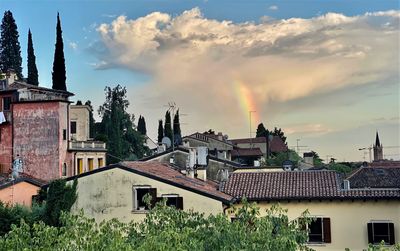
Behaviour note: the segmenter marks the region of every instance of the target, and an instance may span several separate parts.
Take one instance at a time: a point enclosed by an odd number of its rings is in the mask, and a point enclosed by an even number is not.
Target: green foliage
[[[90,110],[89,115],[89,136],[90,138],[94,138],[96,137],[96,133],[95,122],[96,124],[93,114],[93,107],[90,100],[87,100],[85,103],[85,105],[89,106]],[[102,141],[105,142],[107,141]]]
[[[287,150],[289,151],[283,152],[275,153],[271,158],[267,160],[267,164],[271,166],[282,166],[282,165],[285,160],[289,160],[293,162],[296,167],[297,163],[301,160],[301,158],[296,152],[292,150]]]
[[[76,192],[77,184],[77,180],[74,180],[73,185],[67,185],[65,179],[60,179],[52,181],[49,185],[46,196],[43,220],[46,224],[53,226],[61,226],[60,218],[61,212],[69,212],[72,206],[75,202],[77,198]]]
[[[165,115],[164,133],[164,136],[169,138],[171,141],[172,143],[173,135],[171,121],[171,115],[169,111],[167,111]]]
[[[282,140],[285,144],[286,142],[286,136],[285,138],[284,133],[281,129],[280,127],[279,130],[276,126],[274,129],[275,130],[270,133],[274,136],[279,136]]]
[[[54,58],[53,64],[52,81],[52,88],[54,89],[66,91],[67,90],[66,85],[66,74],[65,61],[63,47],[63,40],[62,35],[61,24],[59,14],[58,12],[57,14],[56,38],[56,40]]]
[[[269,134],[268,130],[264,127],[263,123],[260,123],[257,128],[256,133],[256,137],[268,137],[269,135]]]
[[[179,113],[179,109],[178,109],[174,116],[173,122],[174,124],[173,130],[174,140],[175,145],[180,145],[182,141],[181,131],[180,124]]]
[[[323,161],[319,156],[317,152],[313,151],[310,152],[313,154],[313,165],[316,167],[320,167],[324,165],[323,162]]]
[[[352,171],[352,168],[346,165],[339,163],[331,163],[327,165],[327,167],[329,170],[333,170],[339,172],[339,173],[348,174]]]
[[[162,143],[161,142],[164,136],[164,132],[162,122],[164,121],[160,120],[159,119],[158,130],[158,143]]]
[[[137,128],[137,131],[141,133],[142,135],[146,135],[147,134],[146,125],[145,118],[143,116],[139,116]]]
[[[0,42],[0,72],[7,72],[8,69],[12,69],[17,73],[18,78],[22,79],[22,68],[21,63],[22,65],[21,51],[20,44],[18,40],[19,36],[17,28],[12,12],[8,10],[4,12],[4,14],[1,25],[0,29],[1,33]]]
[[[286,215],[286,211],[276,206],[267,211],[265,216],[260,217],[259,209],[253,204],[249,204],[245,200],[242,207],[235,209],[235,221],[231,221],[226,215],[220,214],[207,216],[203,214],[191,211],[185,211],[166,206],[164,201],[157,204],[155,208],[151,209],[143,222],[126,224],[113,220],[97,224],[94,220],[83,217],[82,212],[78,215],[61,214],[62,227],[56,227],[48,226],[41,222],[30,225],[22,221],[20,226],[13,226],[11,231],[5,236],[0,239],[0,246],[5,250],[157,250],[286,250],[306,250],[305,243],[307,239],[307,233],[301,230],[298,220],[290,221]]]
[[[126,111],[129,105],[126,94],[127,94],[126,88],[118,85],[115,88],[107,87],[105,89],[106,100],[99,109],[99,114],[102,118],[101,125],[98,126],[99,134],[106,139],[109,157],[107,159],[108,163],[115,163],[121,160],[135,160],[144,157],[142,156],[150,150],[143,145],[144,141],[144,137],[134,129],[134,116],[130,114]]]
[[[27,58],[28,74],[27,83],[29,84],[38,86],[39,85],[38,78],[38,72],[36,64],[36,58],[34,52],[33,44],[32,39],[32,35],[30,30],[29,28],[28,35],[28,39]]]
[[[27,208],[23,206],[19,205],[12,206],[4,204],[4,203],[0,201],[0,236],[2,236],[7,233],[11,230],[11,226],[12,224],[16,225],[20,225],[21,219],[25,219],[25,222],[31,223],[33,219],[32,216],[31,211]]]

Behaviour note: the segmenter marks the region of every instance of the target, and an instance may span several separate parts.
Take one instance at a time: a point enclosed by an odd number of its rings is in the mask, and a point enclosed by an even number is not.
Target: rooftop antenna
[[[251,118],[251,114],[257,112],[255,111],[249,111],[249,130],[250,144],[250,148],[253,148],[252,139],[252,132],[251,121],[252,123]]]

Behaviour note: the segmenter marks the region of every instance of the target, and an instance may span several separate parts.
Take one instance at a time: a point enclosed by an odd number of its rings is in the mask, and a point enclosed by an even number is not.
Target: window
[[[76,134],[77,129],[76,125],[76,121],[71,121],[70,125],[71,133],[72,134]]]
[[[388,245],[394,245],[395,243],[394,228],[394,224],[390,222],[372,222],[367,224],[368,232],[368,242],[372,244],[380,244],[381,241],[383,241]]]
[[[67,138],[67,133],[66,129],[63,129],[63,140],[66,140]]]
[[[148,205],[143,201],[143,199],[147,193],[151,196],[151,206],[154,206],[156,201],[157,196],[157,192],[156,188],[152,188],[149,186],[136,186],[134,187],[133,188],[133,203],[134,201],[133,210],[136,211],[144,211],[149,210],[149,209]]]
[[[98,167],[103,167],[104,165],[104,163],[103,158],[99,158],[98,161]]]
[[[67,164],[65,163],[63,163],[62,172],[62,176],[65,176],[63,177],[67,176]]]
[[[183,198],[176,194],[171,194],[167,195],[162,195],[162,197],[157,199],[160,200],[164,198],[166,198],[166,205],[168,206],[175,207],[175,208],[183,210]]]
[[[89,158],[88,161],[88,167],[89,171],[92,171],[93,169],[93,158]]]
[[[309,236],[308,242],[311,243],[331,243],[331,235],[330,218],[314,217],[311,222],[306,225],[306,229],[308,230],[308,238]]]
[[[4,97],[3,100],[3,110],[5,111],[9,111],[11,108],[11,97]]]
[[[77,168],[78,174],[84,173],[83,172],[83,159],[79,158],[77,160]]]

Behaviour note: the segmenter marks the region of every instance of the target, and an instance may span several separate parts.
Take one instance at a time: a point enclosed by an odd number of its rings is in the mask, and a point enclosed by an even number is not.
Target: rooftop
[[[231,153],[232,157],[258,157],[263,155],[263,154],[259,148],[238,148],[233,150],[232,151]]]
[[[245,197],[252,201],[287,200],[322,200],[326,199],[330,200],[335,199],[343,200],[350,199],[400,199],[400,189],[357,189],[345,190],[341,188],[341,181],[337,173],[333,171],[301,171],[299,172],[268,172],[246,173],[232,173],[227,181],[223,186],[221,191],[238,198]]]
[[[0,174],[0,190],[8,187],[21,182],[27,182],[38,187],[45,185],[46,183],[45,181],[35,178],[34,177],[27,174],[22,173],[19,177],[13,180],[9,177],[11,176],[7,174]]]
[[[272,152],[283,152],[288,150],[288,148],[287,146],[282,140],[279,136],[274,136],[271,141],[270,144],[271,153]],[[267,138],[265,137],[257,137],[255,138],[250,138],[232,139],[230,140],[234,145],[243,144],[267,143]]]
[[[361,167],[356,171],[346,178],[350,181],[350,187],[353,188],[400,188],[400,167]]]

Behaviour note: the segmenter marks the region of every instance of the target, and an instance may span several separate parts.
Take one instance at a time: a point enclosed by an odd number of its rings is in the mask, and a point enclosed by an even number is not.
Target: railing
[[[98,141],[70,141],[69,144],[69,149],[73,150],[74,149],[81,150],[85,149],[90,150],[106,150],[106,145],[104,142]]]

